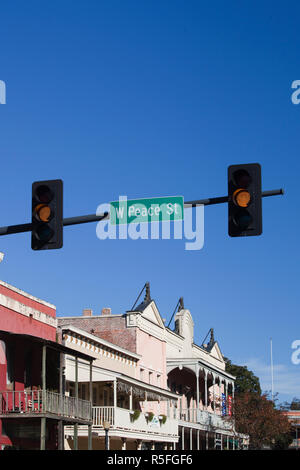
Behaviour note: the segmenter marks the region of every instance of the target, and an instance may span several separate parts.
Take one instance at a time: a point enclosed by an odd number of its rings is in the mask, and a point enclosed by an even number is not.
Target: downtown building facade
[[[234,397],[234,377],[226,372],[224,359],[212,330],[207,344],[198,345],[194,344],[194,323],[190,311],[185,308],[181,299],[174,319],[175,325],[174,331],[167,327],[154,300],[150,297],[150,288],[147,283],[145,298],[137,307],[122,314],[112,314],[110,309],[103,309],[100,315],[94,315],[90,309],[85,309],[82,316],[58,316],[58,330],[61,343],[69,348],[81,353],[90,355],[93,360],[92,371],[92,448],[118,450],[161,449],[172,450],[239,449],[247,448],[247,436],[237,434],[231,416],[231,408]],[[87,360],[75,360],[71,356],[65,355],[66,394],[72,398],[76,394],[84,400],[88,393],[89,369]],[[77,427],[65,425],[65,449],[88,449],[88,428],[85,424]]]
[[[112,314],[110,309],[103,309],[100,315],[93,315],[91,310],[85,309],[82,316],[57,317],[55,306],[0,280],[0,450],[13,449],[39,449],[43,450],[70,449],[104,449],[109,441],[109,447],[116,450],[151,449],[185,450],[246,448],[246,437],[237,434],[230,418],[232,401],[234,397],[234,377],[226,373],[224,359],[211,331],[209,343],[199,346],[195,344],[193,338],[194,323],[191,314],[180,301],[175,317],[175,330],[167,328],[147,285],[145,298],[141,304],[123,314]]]
[[[64,429],[66,425],[76,426],[81,425],[87,426],[91,443],[92,417],[92,404],[90,400],[75,399],[65,395],[64,385],[65,381],[63,364],[66,352],[76,360],[84,360],[91,366],[92,359],[89,355],[69,349],[57,342],[57,323],[55,306],[7,283],[0,281],[0,450],[55,450],[64,448]]]

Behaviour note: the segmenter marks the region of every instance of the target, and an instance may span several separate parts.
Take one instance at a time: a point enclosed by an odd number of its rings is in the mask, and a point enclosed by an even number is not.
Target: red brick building
[[[64,354],[67,352],[78,358],[91,362],[91,358],[87,355],[74,352],[56,342],[56,331],[57,323],[55,306],[31,295],[0,280],[0,449],[63,449],[63,424],[79,424],[91,425],[91,402],[76,399],[72,401],[64,396],[64,378],[63,374]]]

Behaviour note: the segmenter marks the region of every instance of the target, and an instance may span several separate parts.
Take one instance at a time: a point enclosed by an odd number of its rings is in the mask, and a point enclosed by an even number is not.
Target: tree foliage
[[[226,366],[226,371],[236,377],[235,384],[235,393],[238,394],[246,392],[251,392],[261,394],[261,389],[259,379],[252,371],[248,370],[247,366],[241,366],[233,364],[229,359],[225,358]]]
[[[232,411],[232,415],[229,419],[234,421],[236,432],[249,435],[249,449],[260,449],[266,446],[273,449],[286,449],[292,440],[291,433],[291,426],[286,415],[282,414],[282,409],[275,408],[275,401],[270,400],[267,393],[262,393],[259,378],[245,366],[234,365],[229,359],[224,358],[226,363],[226,371],[236,377],[235,384],[235,396]],[[298,406],[298,399],[293,399],[294,406]]]
[[[276,449],[287,448],[290,442],[291,430],[290,424],[286,416],[280,410],[275,408],[273,401],[269,400],[267,394],[262,394],[250,392],[243,392],[236,396],[234,402],[232,418],[234,421],[237,432],[249,435],[250,440],[249,449],[260,449],[266,446]]]

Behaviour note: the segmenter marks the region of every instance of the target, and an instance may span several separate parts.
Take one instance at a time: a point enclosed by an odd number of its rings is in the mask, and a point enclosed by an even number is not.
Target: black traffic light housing
[[[32,229],[31,246],[33,250],[38,250],[57,249],[63,247],[63,184],[62,180],[48,180],[46,181],[40,181],[32,183]]]
[[[262,201],[261,178],[261,166],[257,163],[250,164],[232,165],[228,167],[228,233],[231,237],[250,236],[260,235],[262,232]]]

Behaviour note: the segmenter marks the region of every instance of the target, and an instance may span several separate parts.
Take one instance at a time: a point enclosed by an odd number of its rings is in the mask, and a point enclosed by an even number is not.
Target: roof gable
[[[224,362],[224,359],[220,349],[217,342],[215,342],[210,351],[210,355]]]
[[[141,313],[142,317],[163,328],[164,328],[164,323],[157,307],[154,300],[151,300],[151,301]]]

